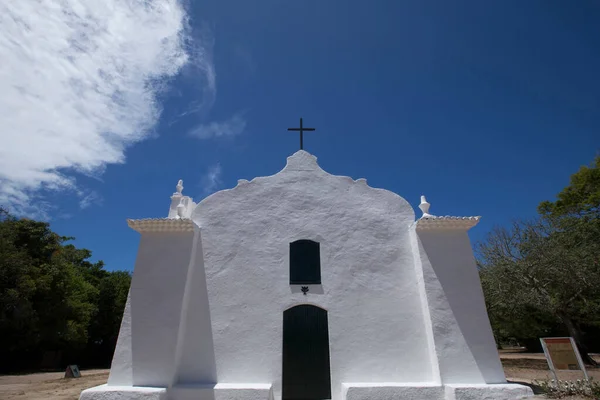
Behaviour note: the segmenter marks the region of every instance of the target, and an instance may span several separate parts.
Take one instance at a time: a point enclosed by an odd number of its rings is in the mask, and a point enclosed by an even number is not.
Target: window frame
[[[300,239],[290,243],[289,250],[289,285],[319,285],[322,283],[320,255],[320,243],[309,239]],[[298,251],[307,251],[307,254],[302,254]],[[308,265],[301,265],[302,261],[310,264]],[[316,257],[314,253],[316,251]]]

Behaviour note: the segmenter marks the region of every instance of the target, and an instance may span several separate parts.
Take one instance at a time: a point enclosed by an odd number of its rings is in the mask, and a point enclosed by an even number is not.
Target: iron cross
[[[303,120],[304,119],[300,118],[300,127],[298,128],[288,128],[288,131],[299,131],[300,133],[300,148],[302,151],[303,147],[303,132],[306,131],[315,131],[315,128],[307,128],[303,127]]]

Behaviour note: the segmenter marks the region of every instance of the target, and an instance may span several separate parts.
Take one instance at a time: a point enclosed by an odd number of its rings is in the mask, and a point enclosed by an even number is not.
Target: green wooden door
[[[330,359],[329,354],[328,322],[327,311],[318,307],[310,305],[299,305],[284,311],[283,320],[283,361],[282,396],[283,400],[314,400],[331,399]]]

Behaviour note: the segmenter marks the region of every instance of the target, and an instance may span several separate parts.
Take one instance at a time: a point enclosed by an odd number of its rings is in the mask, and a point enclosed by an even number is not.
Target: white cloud
[[[85,209],[89,207],[94,204],[99,205],[102,203],[102,197],[95,191],[90,191],[89,193],[85,194],[81,193],[81,198],[79,202],[79,205],[81,209]]]
[[[178,0],[28,0],[0,2],[0,138],[0,203],[18,214],[45,214],[47,209],[40,193],[46,190],[71,189],[80,194],[72,173],[97,174],[108,164],[124,162],[125,147],[148,137],[161,112],[156,96],[169,78],[177,75],[184,65],[191,65],[205,77],[204,89],[213,99],[216,86],[211,56],[199,41],[192,39],[187,13]]]
[[[206,139],[214,137],[231,136],[235,136],[243,132],[246,126],[246,121],[241,113],[237,113],[227,120],[219,122],[213,122],[199,125],[190,132],[190,135],[202,139]]]
[[[203,188],[203,194],[206,195],[213,193],[221,184],[221,178],[222,170],[221,165],[218,163],[208,168],[202,179],[201,183]]]

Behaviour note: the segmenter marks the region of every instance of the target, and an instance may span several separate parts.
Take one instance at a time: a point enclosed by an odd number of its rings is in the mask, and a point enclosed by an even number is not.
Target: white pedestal
[[[444,400],[444,387],[433,383],[342,383],[342,400],[401,400]]]
[[[342,400],[349,400],[419,400],[518,400],[533,395],[532,390],[526,386],[514,384],[482,384],[464,385],[449,384],[443,386],[433,383],[343,383],[342,388]]]
[[[272,384],[217,384],[205,385],[191,384],[189,385],[184,384],[177,385],[169,389],[165,388],[161,388],[129,386],[112,386],[102,385],[84,390],[81,394],[79,400],[273,400]]]
[[[209,385],[189,384],[179,384],[169,390],[169,400],[262,400],[273,400],[272,384],[213,384]]]
[[[83,390],[78,400],[160,400],[167,400],[167,388],[136,387],[126,386],[108,386],[106,384]]]
[[[475,384],[471,385],[459,384],[449,384],[445,386],[446,396],[446,400],[515,400],[522,399],[529,396],[533,396],[533,390],[527,386],[516,384]]]

